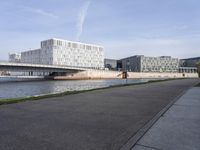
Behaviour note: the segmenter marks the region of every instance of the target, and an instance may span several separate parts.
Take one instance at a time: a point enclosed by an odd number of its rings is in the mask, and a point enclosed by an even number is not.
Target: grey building
[[[118,66],[121,66],[121,70],[124,71],[130,71],[137,72],[141,72],[141,56],[139,55],[135,55],[137,56],[133,56],[122,59],[119,61],[117,62],[119,63]]]
[[[183,67],[196,67],[198,62],[199,64],[200,62],[200,57],[194,57],[196,58],[192,58],[182,59],[180,61],[180,66]]]
[[[121,59],[119,63],[121,62],[121,66],[123,71],[144,72],[178,72],[179,66],[179,59],[177,58],[173,58],[170,56],[152,57],[147,57],[143,55],[137,55],[135,56],[130,57],[122,59]]]
[[[117,60],[113,59],[104,59],[104,67],[109,69],[110,70],[117,70]]]

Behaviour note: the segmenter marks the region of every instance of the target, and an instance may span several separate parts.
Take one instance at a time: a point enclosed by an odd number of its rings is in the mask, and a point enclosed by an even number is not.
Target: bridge
[[[67,73],[69,73],[83,71],[89,70],[89,68],[78,67],[68,66],[49,65],[38,64],[34,64],[18,63],[4,62],[0,62],[0,72],[18,72],[28,73],[30,76],[35,74],[40,75],[44,75],[42,76],[49,75],[63,75]]]

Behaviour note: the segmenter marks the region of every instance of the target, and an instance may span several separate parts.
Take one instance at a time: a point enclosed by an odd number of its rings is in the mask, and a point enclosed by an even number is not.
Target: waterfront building
[[[41,64],[41,57],[42,59],[41,54],[41,49],[34,49],[36,50],[31,50],[23,52],[21,52],[21,62],[24,63],[39,64]],[[45,57],[44,55],[43,58]]]
[[[198,71],[197,67],[179,67],[179,73],[197,73]]]
[[[10,73],[6,71],[0,71],[0,76],[6,76],[10,75]]]
[[[180,66],[183,67],[197,67],[197,64],[200,63],[200,57],[195,57],[193,58],[181,59],[180,62]]]
[[[104,47],[91,44],[87,44],[78,42],[76,42],[53,38],[53,39],[46,40],[41,42],[41,46],[40,49],[26,51],[21,53],[21,62],[24,63],[38,64],[53,65],[59,65],[68,66],[81,67],[99,69],[104,69]]]
[[[104,67],[110,70],[117,70],[117,60],[113,59],[104,59]]]
[[[21,54],[19,53],[9,53],[9,62],[17,63],[21,62]]]
[[[152,57],[147,57],[143,55],[135,55],[137,56],[133,56],[122,59],[118,61],[119,65],[117,65],[122,67],[120,68],[124,71],[141,72],[178,72],[179,66],[179,59],[177,58],[173,58],[170,56]]]

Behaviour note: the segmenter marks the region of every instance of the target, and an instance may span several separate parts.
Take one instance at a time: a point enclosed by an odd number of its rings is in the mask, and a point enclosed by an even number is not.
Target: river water
[[[0,99],[13,98],[23,97],[30,96],[45,94],[53,93],[57,93],[66,91],[83,90],[106,87],[113,85],[125,84],[127,80],[123,79],[113,79],[111,80],[58,80],[52,80],[36,81],[12,82],[2,82],[0,79]],[[129,79],[128,78],[127,83],[138,83],[147,82],[151,79]]]

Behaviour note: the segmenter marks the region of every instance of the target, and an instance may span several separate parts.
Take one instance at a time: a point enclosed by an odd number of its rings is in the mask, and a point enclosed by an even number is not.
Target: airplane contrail
[[[85,20],[85,19],[87,15],[88,9],[90,5],[91,1],[89,0],[85,2],[82,6],[78,15],[77,24],[76,23],[77,31],[76,40],[79,41],[80,39],[80,37],[83,31],[83,27]]]

